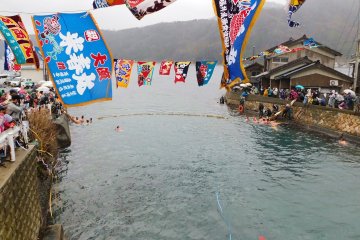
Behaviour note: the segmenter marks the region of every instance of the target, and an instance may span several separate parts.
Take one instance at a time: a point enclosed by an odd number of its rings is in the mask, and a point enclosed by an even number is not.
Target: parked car
[[[22,79],[21,81],[21,85],[19,86],[26,88],[31,88],[36,84],[30,79]]]
[[[20,77],[16,77],[8,81],[8,85],[12,87],[20,87],[21,83],[21,79]]]

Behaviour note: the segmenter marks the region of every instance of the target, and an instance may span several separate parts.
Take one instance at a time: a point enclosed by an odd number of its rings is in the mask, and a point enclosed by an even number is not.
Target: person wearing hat
[[[12,117],[14,121],[18,122],[20,120],[23,109],[24,108],[20,106],[20,96],[18,95],[13,95],[11,100],[9,104],[7,106],[7,113]]]

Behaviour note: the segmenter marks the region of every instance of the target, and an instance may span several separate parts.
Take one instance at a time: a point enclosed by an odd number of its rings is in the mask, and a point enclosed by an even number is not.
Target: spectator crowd
[[[317,89],[306,89],[302,86],[297,88],[288,89],[284,89],[272,88],[270,87],[266,88],[260,87],[260,89],[254,86],[250,87],[244,87],[242,95],[245,97],[250,94],[257,95],[261,95],[266,97],[270,97],[277,98],[285,100],[296,100],[297,102],[301,102],[305,105],[314,105],[327,106],[333,108],[352,110],[356,112],[360,112],[360,102],[359,104],[360,97],[358,96],[350,89],[346,90],[341,94],[333,90],[329,93],[322,93]]]

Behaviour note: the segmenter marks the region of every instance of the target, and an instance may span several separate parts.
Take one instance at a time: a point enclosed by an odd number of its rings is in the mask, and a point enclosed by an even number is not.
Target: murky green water
[[[114,101],[71,110],[73,114],[96,118],[92,126],[72,127],[73,143],[66,158],[69,164],[63,164],[62,178],[56,189],[60,192],[60,199],[56,201],[56,221],[63,223],[69,239],[131,239],[162,240],[229,239],[227,226],[219,214],[216,193],[220,193],[221,205],[225,216],[231,226],[232,239],[241,240],[257,239],[260,234],[268,239],[285,240],[319,240],[360,239],[360,150],[355,146],[340,147],[335,140],[319,135],[293,129],[287,126],[280,126],[276,129],[266,126],[247,123],[225,106],[216,103],[222,92],[218,90],[218,84],[214,81],[207,87],[197,88],[194,74],[189,76],[188,83],[173,85],[173,77],[155,77],[153,86],[138,88],[134,81],[128,90],[114,90]],[[124,132],[117,133],[113,130],[119,124]],[[220,78],[222,70],[217,70],[215,78]]]

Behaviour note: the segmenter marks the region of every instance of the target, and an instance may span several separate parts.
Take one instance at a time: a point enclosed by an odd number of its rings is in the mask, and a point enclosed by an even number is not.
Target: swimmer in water
[[[120,129],[120,126],[117,126],[115,129],[116,132],[122,132],[123,131],[121,127]]]
[[[343,145],[347,145],[347,141],[345,139],[343,134],[341,134],[338,141],[339,143],[339,144]]]
[[[276,127],[282,123],[280,123],[275,121],[271,121],[270,123],[272,127]]]
[[[247,115],[246,118],[245,122],[249,122],[249,117]]]
[[[254,123],[258,123],[258,121],[256,117],[254,117],[253,120]]]

